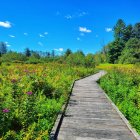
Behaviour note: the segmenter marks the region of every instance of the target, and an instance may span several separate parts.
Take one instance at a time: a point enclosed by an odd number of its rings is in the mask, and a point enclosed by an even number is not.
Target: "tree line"
[[[140,23],[136,23],[135,25],[130,25],[132,24],[126,25],[125,22],[121,19],[119,19],[113,29],[114,35],[114,40],[108,44],[106,45],[102,48],[101,52],[97,53],[96,55],[100,57],[101,64],[102,63],[114,63],[131,64],[140,63]]]
[[[91,67],[95,66],[94,59],[94,55],[90,53],[86,55],[80,50],[75,51],[77,52],[72,52],[72,50],[68,49],[62,54],[61,55],[55,54],[57,53],[53,50],[50,52],[35,51],[31,50],[28,48],[27,47],[23,53],[21,53],[13,51],[7,51],[7,48],[5,43],[4,42],[0,42],[0,63],[6,63],[10,62],[15,63],[26,63],[33,64],[42,63],[53,62],[57,62],[59,63],[72,65],[81,66]]]
[[[19,53],[14,51],[7,51],[7,47],[5,43],[4,42],[0,42],[0,63],[4,62],[25,63],[29,63],[33,64],[51,62],[56,62],[63,63],[71,65],[82,65],[88,67],[97,65],[101,63],[110,63],[115,64],[113,63],[131,64],[140,63],[140,23],[136,23],[135,25],[130,25],[132,24],[126,25],[126,23],[121,19],[119,19],[113,29],[114,35],[114,40],[103,47],[101,51],[94,54],[90,53],[86,55],[80,50],[73,52],[69,49],[66,50],[63,54],[59,55],[57,55],[53,49],[51,52],[49,52],[33,51],[28,48],[27,47],[23,53]]]

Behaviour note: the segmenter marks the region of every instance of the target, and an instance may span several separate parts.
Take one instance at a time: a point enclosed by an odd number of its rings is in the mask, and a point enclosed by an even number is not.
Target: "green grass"
[[[125,116],[129,121],[133,128],[134,127],[136,129],[139,134],[140,134],[140,73],[139,68],[135,68],[135,66],[131,65],[115,65],[116,66],[114,69],[114,65],[101,65],[104,70],[103,66],[105,66],[105,70],[108,70],[108,74],[101,78],[99,82],[101,86],[105,91],[111,99],[118,107],[119,109]],[[112,66],[108,68],[107,67],[107,66]]]

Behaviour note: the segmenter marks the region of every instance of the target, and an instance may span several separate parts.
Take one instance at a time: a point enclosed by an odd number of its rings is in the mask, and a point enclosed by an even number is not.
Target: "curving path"
[[[63,119],[58,135],[57,139],[60,140],[136,140],[135,136],[134,135],[129,129],[126,124],[121,117],[121,116],[112,104],[110,100],[109,100],[104,92],[98,85],[96,82],[101,76],[105,74],[104,70],[100,72],[96,74],[77,81],[75,82],[70,99],[68,106],[67,105],[66,113]]]

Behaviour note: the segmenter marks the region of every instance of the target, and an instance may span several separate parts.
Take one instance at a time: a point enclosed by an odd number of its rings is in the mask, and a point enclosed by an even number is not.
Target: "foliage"
[[[134,26],[132,33],[133,33],[133,37],[140,39],[140,23],[136,23]]]
[[[25,55],[26,57],[30,57],[31,56],[31,52],[29,48],[26,48],[25,51]]]
[[[85,55],[82,51],[79,51],[79,50],[73,53],[70,49],[67,49],[65,53],[60,55],[56,55],[55,51],[54,50],[50,53],[51,52],[43,52],[30,50],[29,48],[26,48],[24,53],[21,53],[10,51],[5,54],[4,54],[0,57],[1,61],[1,62],[5,63],[10,62],[19,63],[21,62],[27,64],[37,64],[41,63],[56,62],[62,64],[68,64],[72,66],[76,66],[93,67],[95,65],[94,56],[94,55],[90,53],[90,54]],[[104,60],[104,58],[101,59]]]
[[[72,51],[69,49],[67,49],[65,53],[65,55],[66,57],[70,55],[71,53],[72,55]]]
[[[3,53],[4,55],[7,51],[7,47],[5,43],[4,42],[0,42],[0,57]]]
[[[84,61],[85,56],[84,55],[82,52],[79,51],[74,53],[69,55],[66,60],[68,64],[73,65],[84,65],[85,62]]]
[[[124,34],[124,30],[126,26],[123,20],[121,19],[119,19],[114,27],[114,34],[115,40],[117,40],[123,38]]]
[[[133,65],[123,65],[120,67],[119,68],[117,64],[115,67],[111,65],[102,65],[102,69],[103,67],[108,70],[108,74],[101,78],[99,82],[101,86],[112,100],[118,107],[120,110],[125,116],[129,121],[131,124],[137,131],[140,135],[140,95],[140,68],[137,67]]]
[[[27,60],[25,56],[23,54],[15,52],[10,51],[10,52],[7,53],[2,55],[1,60],[3,62],[22,62]]]
[[[122,51],[124,47],[124,43],[122,41],[118,40],[117,40],[113,42],[108,45],[109,47],[108,56],[110,64],[111,63],[116,63],[118,59],[118,58],[121,54]]]
[[[134,26],[130,24],[128,25],[126,25],[124,21],[121,19],[119,19],[114,27],[114,40],[108,44],[104,46],[100,54],[105,54],[106,62],[111,63],[125,63],[129,64],[133,63],[134,64],[138,62],[140,62],[140,28],[140,23],[136,23]],[[99,57],[100,57],[99,53],[98,56]],[[97,54],[96,55],[97,57]]]
[[[91,68],[78,67],[55,63],[41,64],[32,65],[26,64],[11,64],[7,65],[3,63],[0,67],[0,139],[5,140],[11,140],[30,139],[34,140],[35,139],[42,139],[47,140],[52,127],[58,114],[61,110],[62,105],[65,103],[69,95],[72,82],[76,79],[95,72],[95,70]]]
[[[126,46],[124,50],[122,51],[122,55],[120,56],[119,61],[121,63],[128,63],[135,64],[135,63],[140,61],[140,40],[136,38],[131,38],[127,43],[126,41]]]

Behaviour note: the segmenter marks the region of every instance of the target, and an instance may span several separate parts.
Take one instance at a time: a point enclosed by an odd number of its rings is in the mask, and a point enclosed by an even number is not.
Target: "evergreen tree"
[[[124,35],[124,31],[126,26],[125,25],[124,21],[121,19],[119,19],[114,27],[114,34],[115,40],[122,39]]]
[[[29,48],[26,48],[25,51],[25,55],[26,57],[30,57],[31,56],[31,52]]]
[[[112,63],[117,63],[118,59],[118,58],[121,54],[121,53],[125,46],[124,42],[120,41],[121,40],[117,40],[109,44],[109,49],[108,54],[109,62]]]
[[[55,56],[55,51],[53,50],[52,49],[51,56],[52,57],[54,58]]]
[[[122,39],[126,42],[132,37],[132,30],[133,28],[131,24],[127,26],[126,27],[123,31],[123,35]]]
[[[6,54],[7,52],[7,47],[5,43],[4,42],[0,42],[0,57],[2,54]]]
[[[133,37],[138,38],[140,39],[140,23],[136,23],[133,28],[132,34],[133,32]]]
[[[68,56],[73,53],[72,52],[70,49],[67,49],[65,53],[66,56]]]

